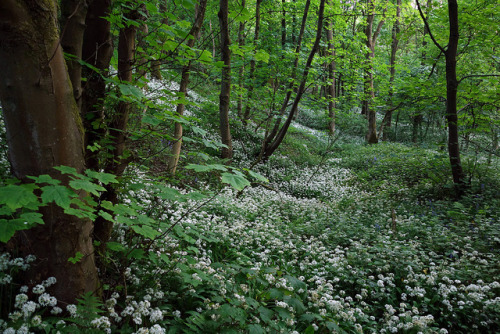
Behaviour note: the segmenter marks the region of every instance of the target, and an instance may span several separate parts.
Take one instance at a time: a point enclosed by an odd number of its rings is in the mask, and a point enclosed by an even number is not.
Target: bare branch
[[[460,84],[463,80],[474,77],[500,77],[500,74],[479,74],[475,75],[469,75],[462,78],[458,81],[458,84]]]
[[[433,35],[427,20],[425,17],[425,16],[422,11],[421,6],[419,2],[419,0],[416,0],[418,10],[423,21],[426,27],[433,42],[441,51],[441,52],[446,54],[446,50],[439,44]]]

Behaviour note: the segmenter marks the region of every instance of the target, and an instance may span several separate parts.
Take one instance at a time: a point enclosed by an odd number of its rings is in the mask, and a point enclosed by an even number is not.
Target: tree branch
[[[433,35],[427,20],[425,17],[425,16],[422,11],[421,6],[419,2],[419,0],[416,0],[418,10],[423,21],[426,27],[433,42],[441,51],[442,52],[446,54],[446,50],[439,44]]]
[[[469,75],[462,78],[458,81],[458,84],[460,84],[463,80],[474,77],[500,77],[500,74],[479,74],[475,75]]]
[[[383,18],[378,24],[376,30],[373,35],[372,40],[374,45],[375,45],[377,38],[380,32],[382,27],[385,22],[385,14],[387,9],[384,9],[383,14]]]

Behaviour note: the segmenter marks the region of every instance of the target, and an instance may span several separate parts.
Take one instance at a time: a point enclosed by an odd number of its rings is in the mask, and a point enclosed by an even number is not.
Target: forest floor
[[[293,124],[280,150],[265,163],[253,169],[269,180],[255,182],[240,192],[220,182],[222,166],[215,164],[206,172],[195,173],[193,169],[182,169],[183,181],[174,187],[135,169],[123,198],[128,207],[142,213],[140,233],[144,236],[155,228],[163,234],[153,242],[131,233],[130,223],[116,224],[114,243],[110,243],[107,271],[101,273],[105,283],[104,304],[87,296],[71,312],[72,318],[53,317],[42,320],[46,327],[65,333],[75,332],[77,323],[80,332],[153,333],[497,333],[500,329],[500,193],[498,160],[488,165],[486,159],[464,156],[467,173],[473,176],[469,193],[459,200],[454,199],[446,152],[409,145],[385,142],[369,146],[363,144],[362,138],[340,127],[337,135],[332,138],[313,128],[313,114]],[[255,156],[251,153],[259,144],[259,136],[240,129],[235,141],[235,162],[241,169],[250,165]],[[214,129],[197,130],[209,139],[216,136]],[[40,300],[33,300],[39,310],[45,307]],[[17,322],[36,316],[23,317],[20,309]],[[28,325],[40,329],[40,323]]]
[[[255,170],[269,179],[269,183],[257,182],[240,192],[228,187],[218,190],[201,208],[191,209],[197,202],[188,201],[165,207],[161,220],[172,223],[179,222],[173,233],[156,246],[176,264],[169,279],[156,280],[147,297],[170,314],[169,328],[190,332],[217,333],[227,332],[272,333],[492,333],[500,331],[500,270],[499,264],[500,228],[498,165],[489,165],[484,161],[472,165],[476,175],[469,194],[460,200],[454,200],[446,152],[393,143],[382,143],[370,146],[363,145],[361,137],[341,133],[333,139],[303,124],[293,125],[280,151],[265,164],[258,165]],[[236,163],[248,167],[253,157],[243,153],[251,135],[244,140],[236,140]],[[131,266],[130,274],[142,292],[149,269],[137,264]],[[201,172],[198,188],[212,189],[214,173],[208,173],[204,180]],[[157,300],[153,297],[157,291],[164,291]],[[133,198],[142,196],[133,192]]]

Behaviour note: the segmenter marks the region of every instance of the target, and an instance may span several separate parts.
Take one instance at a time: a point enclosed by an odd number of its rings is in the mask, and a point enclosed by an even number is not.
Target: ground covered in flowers
[[[155,178],[135,171],[124,197],[125,202],[151,218],[151,227],[163,234],[149,238],[140,237],[117,218],[114,242],[108,244],[107,269],[101,273],[105,284],[103,301],[91,296],[83,296],[78,305],[61,305],[45,291],[56,282],[52,277],[32,287],[19,287],[11,282],[13,275],[26,269],[32,259],[14,259],[4,254],[0,259],[0,279],[4,297],[10,291],[11,301],[8,317],[0,321],[2,333],[56,332],[65,333],[314,333],[495,333],[500,331],[500,270],[499,266],[500,224],[498,178],[498,162],[480,164],[469,194],[458,201],[452,198],[445,152],[387,143],[371,146],[353,145],[352,137],[341,132],[335,140],[296,122],[279,154],[254,169],[270,181],[255,182],[241,192],[220,184],[217,171],[188,175],[184,184],[165,186]],[[237,164],[247,168],[253,157],[238,148],[250,144],[236,141]],[[198,195],[188,196],[194,189]]]

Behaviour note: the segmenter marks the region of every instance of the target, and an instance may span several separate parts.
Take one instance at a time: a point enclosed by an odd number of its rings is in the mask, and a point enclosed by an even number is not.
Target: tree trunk
[[[83,128],[64,58],[62,49],[59,45],[59,35],[54,18],[57,17],[57,2],[45,1],[42,5],[36,1],[3,0],[0,5],[0,98],[3,109],[9,148],[9,158],[14,176],[24,181],[28,175],[48,174],[67,182],[52,167],[62,165],[73,167],[79,172],[84,170]],[[97,291],[98,279],[91,236],[92,222],[64,214],[60,208],[51,206],[41,210],[45,224],[18,234],[19,248],[24,255],[33,254],[38,258],[24,278],[33,282],[38,282],[51,276],[55,276],[58,282],[48,291],[63,303],[73,303],[82,293]],[[78,251],[84,255],[81,261],[74,264],[68,262],[68,258],[75,256]]]
[[[221,90],[219,98],[219,102],[220,130],[222,143],[226,146],[222,148],[222,159],[232,159],[233,153],[232,142],[229,121],[230,92],[231,88],[231,55],[229,47],[231,42],[230,41],[228,15],[228,0],[220,0],[220,7],[218,15],[220,26],[222,62],[224,62],[224,66],[222,70],[222,77]]]
[[[240,56],[242,64],[239,68],[238,73],[238,82],[239,90],[237,104],[237,113],[239,118],[245,123],[243,116],[243,95],[242,91],[244,86],[243,82],[243,78],[245,65],[245,56]],[[245,21],[239,22],[238,37],[238,44],[240,48],[244,46],[244,35]],[[244,0],[242,0],[241,5],[244,8],[246,4]]]
[[[423,120],[423,114],[419,113],[412,116],[413,127],[412,136],[412,141],[413,143],[417,143]],[[426,57],[425,48],[427,44],[425,37],[429,34],[429,30],[427,26],[425,25],[424,25],[422,45],[423,49],[421,61],[421,67],[425,66],[425,59]],[[426,18],[431,8],[431,4],[432,4],[431,0],[427,0],[426,11]]]
[[[365,71],[364,88],[364,98],[362,106],[362,114],[366,115],[368,122],[368,132],[366,138],[368,143],[373,144],[378,142],[378,138],[376,124],[376,112],[373,107],[372,104],[375,97],[373,77],[373,59],[374,57],[376,40],[383,24],[384,24],[384,20],[380,21],[375,32],[373,32],[373,27],[375,6],[374,5],[373,0],[369,0],[368,5],[367,25],[365,30],[366,38],[366,45],[369,50],[366,55],[367,67]]]
[[[333,18],[329,18],[329,25],[327,30],[327,34],[328,48],[329,54],[332,58],[328,65],[328,77],[329,81],[328,90],[328,107],[329,125],[328,129],[330,134],[334,134],[335,130],[335,112],[336,104],[335,100],[336,96],[336,90],[335,73],[336,69],[335,50],[333,39]],[[326,3],[329,4],[329,1]]]
[[[254,88],[256,83],[255,80],[255,74],[256,62],[253,57],[250,61],[250,68],[249,79],[250,83],[247,89],[247,98],[245,110],[243,117],[243,121],[244,125],[247,125],[250,116],[251,102]],[[257,47],[258,43],[260,28],[260,6],[263,0],[256,0],[255,28],[254,35],[254,47]]]
[[[174,142],[171,153],[167,163],[167,167],[171,174],[175,174],[180,155],[182,143],[183,128],[181,123],[175,122],[174,138]],[[200,4],[196,6],[195,13],[195,20],[190,32],[190,34],[194,38],[190,38],[187,43],[187,47],[191,48],[194,46],[203,22],[206,8],[207,0],[200,0]],[[189,83],[189,76],[191,65],[191,61],[188,61],[187,65],[183,66],[181,76],[179,91],[185,98],[187,91],[187,87]],[[185,108],[185,104],[181,103],[176,106],[176,115],[182,118]]]
[[[82,67],[79,62],[82,58],[82,50],[83,38],[86,26],[85,27],[85,22],[88,6],[87,0],[66,0],[61,2],[61,24],[62,28],[61,39],[61,45],[64,51],[72,56],[67,62],[68,71],[72,85],[75,99],[79,108],[81,108],[81,98],[82,94],[81,81]]]
[[[446,51],[446,70],[447,92],[446,115],[448,123],[449,136],[448,137],[448,148],[452,172],[454,182],[456,187],[457,195],[462,196],[465,184],[465,177],[462,168],[460,156],[459,143],[457,104],[457,98],[458,82],[456,74],[456,58],[459,38],[458,17],[458,5],[456,0],[448,0],[448,7],[450,26],[450,31],[448,47]]]
[[[465,177],[461,163],[460,155],[458,126],[457,103],[458,80],[456,74],[457,53],[459,37],[458,14],[458,7],[457,0],[448,0],[449,30],[449,37],[447,49],[444,49],[435,39],[429,27],[427,20],[422,11],[419,1],[417,0],[417,6],[421,17],[428,30],[430,36],[434,44],[445,54],[446,64],[447,102],[446,100],[446,116],[448,128],[448,150],[450,161],[453,180],[457,197],[461,197],[466,189]]]
[[[321,0],[319,8],[317,29],[315,41],[313,46],[308,57],[303,73],[301,83],[289,114],[284,124],[277,135],[274,141],[267,146],[262,154],[262,160],[267,160],[274,152],[278,148],[285,136],[295,114],[298,108],[298,105],[304,92],[307,79],[313,60],[315,55],[318,50],[321,37],[322,30],[323,24],[323,17],[325,4],[325,0]]]
[[[282,119],[286,112],[291,96],[295,82],[297,69],[298,69],[299,57],[307,19],[308,14],[310,5],[310,0],[306,0],[303,17],[295,51],[295,57],[291,75],[290,75],[288,88],[277,119],[276,120],[272,130],[266,137],[263,144],[263,151],[266,150],[268,145],[272,142],[279,131]]]
[[[401,0],[397,0],[396,6],[396,19],[393,25],[392,32],[391,55],[390,60],[389,97],[389,110],[386,115],[385,126],[385,130],[387,130],[383,132],[383,141],[387,140],[387,133],[391,126],[392,120],[392,116],[394,104],[394,83],[396,70],[395,68],[397,52],[398,48],[399,40],[398,36],[400,32],[401,3]]]
[[[85,137],[84,146],[86,149],[85,156],[86,168],[94,170],[99,170],[98,151],[87,149],[93,146],[101,140],[105,134],[103,103],[106,91],[106,86],[103,76],[107,75],[113,51],[110,33],[110,22],[104,18],[111,13],[111,0],[102,0],[100,1],[92,1],[89,6],[85,22],[86,28],[83,40],[83,44],[82,59],[98,70],[97,71],[89,67],[84,66],[82,70],[82,75],[86,80],[82,87],[81,112],[85,130]]]
[[[282,0],[281,2],[282,6],[282,10],[281,27],[281,43],[282,51],[286,50],[285,49],[286,43],[286,0]],[[284,52],[283,55],[284,57]]]
[[[126,133],[130,110],[130,104],[121,100],[118,104],[116,114],[114,114],[108,126],[110,138],[112,139],[114,148],[112,152],[112,156],[105,166],[104,171],[118,176],[122,176],[130,160],[123,157],[126,146]],[[134,61],[136,40],[137,28],[134,24],[120,28],[118,47],[118,77],[121,82],[128,84],[132,82],[132,73]],[[111,236],[113,223],[105,219],[100,218],[95,220],[94,238],[101,242],[100,251],[104,250],[105,245]],[[115,205],[118,201],[118,195],[117,190],[114,185],[106,185],[106,190],[101,197],[101,201],[109,201]],[[131,10],[125,15],[128,20],[138,20],[140,16],[137,10]]]

